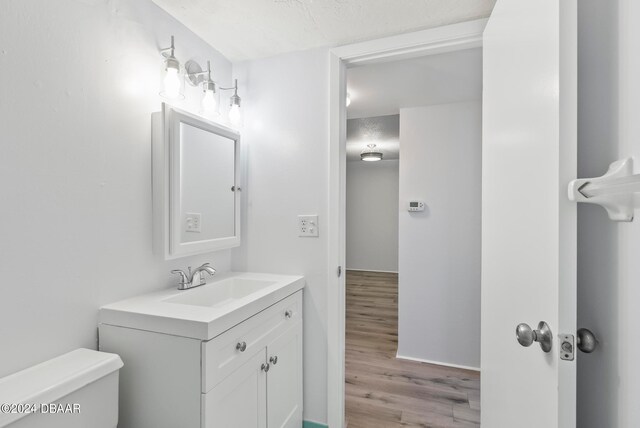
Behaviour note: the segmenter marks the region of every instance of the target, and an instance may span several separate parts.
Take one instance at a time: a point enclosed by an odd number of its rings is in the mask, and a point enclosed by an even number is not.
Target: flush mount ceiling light
[[[376,144],[368,144],[366,149],[362,151],[360,155],[362,161],[379,161],[383,159],[383,153],[377,150],[376,148]]]
[[[162,49],[161,53],[165,58],[164,64],[165,66],[165,75],[163,81],[163,89],[160,93],[161,96],[170,99],[183,99],[184,95],[180,91],[181,87],[180,74],[180,62],[176,59],[175,55],[174,36],[171,36],[171,43],[170,47]]]

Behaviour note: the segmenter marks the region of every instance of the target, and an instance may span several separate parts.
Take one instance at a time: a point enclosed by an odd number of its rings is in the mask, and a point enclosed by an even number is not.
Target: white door
[[[208,393],[203,395],[203,403],[202,426],[206,428],[227,428],[232,427],[255,428],[266,428],[266,382],[267,374],[263,367],[267,351],[263,348],[244,364],[237,369]]]
[[[576,205],[567,201],[567,183],[576,176],[577,32],[577,0],[498,0],[484,34],[483,158],[482,261],[482,426],[488,428],[575,428],[575,388],[576,362],[560,360],[558,334],[576,334]],[[551,351],[545,354],[537,342],[525,348],[516,341],[515,329],[518,324],[527,323],[535,330],[540,321],[547,322],[553,335]]]
[[[302,426],[302,398],[303,394],[302,387],[302,323],[300,322],[268,345],[267,350],[270,367],[267,378],[267,402],[268,428],[298,428]]]

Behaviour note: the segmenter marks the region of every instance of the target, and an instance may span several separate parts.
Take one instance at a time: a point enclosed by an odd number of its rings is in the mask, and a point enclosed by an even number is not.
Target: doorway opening
[[[348,427],[403,426],[480,426],[480,298],[481,122],[482,54],[478,47],[346,69],[346,89],[349,102],[346,112],[346,190],[345,377],[345,417]]]
[[[328,425],[337,428],[345,426],[345,321],[346,307],[345,302],[346,292],[345,275],[341,274],[345,265],[346,253],[346,140],[347,110],[346,105],[347,69],[363,66],[477,48],[482,46],[482,36],[487,20],[473,21],[344,46],[331,50],[329,63],[330,109],[329,115],[330,127],[330,147],[328,235],[328,318],[327,393]]]

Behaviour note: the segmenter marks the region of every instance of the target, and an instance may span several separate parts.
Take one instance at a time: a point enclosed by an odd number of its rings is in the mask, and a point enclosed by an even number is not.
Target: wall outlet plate
[[[201,233],[201,213],[185,213],[185,231],[190,232]]]
[[[319,237],[318,222],[318,215],[298,215],[298,237]]]

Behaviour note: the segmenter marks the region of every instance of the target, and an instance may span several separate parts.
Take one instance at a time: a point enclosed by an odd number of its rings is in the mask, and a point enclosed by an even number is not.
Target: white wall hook
[[[599,204],[606,209],[611,220],[629,222],[633,220],[636,206],[640,196],[640,174],[633,174],[633,158],[629,157],[612,163],[606,174],[599,178],[577,179],[569,182],[569,200],[577,202]]]

